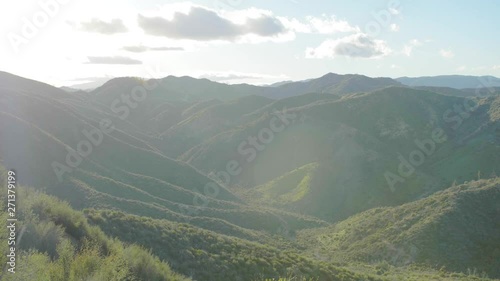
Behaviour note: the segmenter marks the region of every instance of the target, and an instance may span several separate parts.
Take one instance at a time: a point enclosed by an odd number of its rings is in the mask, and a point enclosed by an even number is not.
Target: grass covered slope
[[[312,252],[333,260],[355,260],[369,262],[385,260],[396,265],[406,265],[411,263],[424,264],[439,268],[443,266],[449,271],[465,272],[469,269],[484,272],[491,277],[500,278],[500,225],[498,219],[500,215],[500,178],[476,181],[452,187],[426,198],[399,206],[387,208],[375,208],[353,216],[330,227],[319,230],[304,230],[297,234],[298,240]]]
[[[182,115],[186,117],[161,134],[162,140],[157,142],[160,149],[167,155],[173,157],[177,157],[192,147],[198,145],[206,139],[221,132],[228,130],[237,125],[243,115],[254,111],[274,101],[264,97],[252,95],[221,103],[216,103],[209,106],[200,107],[196,104],[185,110]]]
[[[479,170],[482,178],[489,177],[500,169],[499,158],[490,156],[500,154],[500,146],[494,132],[500,122],[495,118],[498,105],[492,97],[478,102],[478,107],[470,113],[457,114],[471,101],[465,98],[446,96],[431,92],[401,87],[389,87],[375,92],[345,97],[341,99],[318,99],[312,103],[307,103],[306,96],[299,96],[306,102],[301,106],[296,104],[298,97],[283,99],[276,102],[288,109],[289,123],[284,130],[275,133],[271,142],[250,146],[250,138],[258,136],[268,128],[275,117],[271,107],[267,106],[251,115],[253,119],[235,129],[221,133],[188,150],[179,159],[187,162],[206,173],[224,171],[228,162],[234,160],[240,163],[242,170],[240,174],[231,178],[231,185],[255,189],[250,192],[253,201],[266,203],[265,195],[257,189],[309,163],[318,163],[316,170],[311,176],[308,195],[291,205],[285,204],[286,209],[318,217],[328,221],[337,221],[373,207],[403,204],[447,187],[456,180],[459,183],[477,178]],[[423,154],[423,161],[414,166],[411,173],[401,174],[398,167],[415,151]],[[431,139],[437,130],[440,134],[439,143],[435,142],[432,151],[422,152],[418,145]],[[393,184],[389,184],[386,176],[390,173],[401,177]]]
[[[310,192],[310,182],[314,172],[318,165],[317,163],[310,163],[285,174],[263,185],[261,185],[249,190],[246,195],[250,201],[256,201],[253,203],[263,203],[264,200],[266,204],[272,205],[274,204],[285,205],[292,204],[304,198]]]
[[[16,245],[16,262],[15,273],[4,272],[2,279],[8,281],[14,280],[69,281],[92,280],[98,281],[125,280],[187,281],[189,279],[174,272],[170,269],[169,265],[161,261],[144,248],[134,245],[125,244],[118,240],[109,238],[96,226],[89,225],[83,213],[74,210],[67,204],[55,198],[22,186],[18,186],[14,189],[16,193],[17,240]],[[6,210],[7,187],[5,183],[7,182],[6,172],[0,165],[0,209]],[[2,227],[0,231],[0,241],[5,242],[8,236],[7,228]],[[1,265],[6,265],[7,257],[3,253],[0,258]],[[1,252],[6,253],[7,243],[1,243]],[[0,218],[5,222],[8,214],[2,211]]]
[[[204,230],[185,224],[124,214],[120,212],[92,210],[88,210],[87,215],[92,222],[102,228],[108,234],[123,240],[137,243],[147,248],[151,247],[154,254],[167,261],[177,271],[198,280],[210,281],[229,280],[233,281],[262,280],[269,278],[277,278],[291,274],[327,281],[370,280],[380,280],[365,273],[358,273],[302,256],[292,250],[281,250],[274,247],[215,233],[211,231]]]

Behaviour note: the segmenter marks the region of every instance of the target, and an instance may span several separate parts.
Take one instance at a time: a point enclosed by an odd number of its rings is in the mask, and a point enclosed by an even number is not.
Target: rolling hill
[[[172,271],[169,265],[161,261],[147,250],[136,245],[126,244],[121,241],[106,236],[99,227],[90,225],[83,213],[74,210],[66,203],[31,188],[17,185],[9,191],[15,191],[18,199],[16,213],[16,225],[19,229],[16,244],[2,243],[1,249],[3,253],[7,253],[9,245],[17,247],[17,257],[14,274],[8,274],[2,273],[2,280],[55,280],[66,281],[89,280],[160,280],[186,281],[190,279]],[[0,200],[0,208],[6,209],[7,196],[14,193],[7,193],[7,177],[11,176],[0,164]],[[10,235],[5,227],[0,231],[0,239],[5,242]],[[2,254],[0,260],[4,265],[11,259]],[[7,212],[2,212],[0,216],[4,221],[8,218]]]
[[[302,231],[297,234],[297,240],[304,244],[313,243],[314,247],[306,246],[311,254],[321,255],[324,259],[370,261],[385,260],[394,264],[405,265],[413,263],[428,264],[439,268],[444,267],[449,270],[465,272],[469,269],[484,272],[491,277],[500,278],[499,264],[500,248],[499,240],[500,225],[496,219],[500,214],[500,178],[475,181],[451,187],[426,198],[399,206],[372,209],[353,216],[328,228]]]
[[[320,78],[268,87],[222,84],[203,79],[170,76],[162,79],[114,78],[91,92],[67,92],[43,83],[0,72],[0,159],[5,167],[15,170],[21,186],[33,186],[25,190],[26,208],[36,214],[29,240],[37,241],[25,250],[35,249],[33,254],[24,253],[23,268],[32,267],[31,275],[44,266],[64,279],[107,274],[92,267],[92,258],[106,264],[117,260],[122,267],[104,267],[141,280],[183,280],[184,276],[197,280],[262,280],[287,276],[291,279],[305,277],[321,280],[466,280],[482,280],[464,267],[498,278],[497,265],[498,225],[492,220],[497,216],[498,182],[496,175],[500,168],[500,97],[494,93],[470,96],[470,91],[439,87],[406,87],[392,79],[330,73]],[[124,255],[140,257],[150,265],[156,277],[146,277],[142,264],[135,264]],[[72,266],[62,270],[57,246],[71,256]],[[416,254],[400,263],[390,254],[395,248]],[[86,248],[84,240],[94,240],[94,246]],[[88,264],[88,268],[80,270],[76,264]],[[57,241],[45,246],[54,234]]]
[[[313,163],[318,166],[309,178],[309,187],[301,199],[285,205],[286,209],[311,215],[330,221],[341,219],[367,208],[409,202],[437,190],[445,188],[455,180],[460,182],[476,178],[479,170],[484,177],[493,174],[499,169],[498,158],[492,158],[485,155],[499,155],[498,141],[494,137],[498,121],[488,113],[498,98],[484,99],[467,118],[457,118],[453,112],[454,106],[468,103],[467,99],[440,95],[431,92],[398,87],[393,87],[367,94],[360,94],[342,99],[322,100],[298,107],[294,99],[290,100],[289,114],[295,117],[285,129],[275,134],[270,143],[257,143],[252,150],[249,140],[267,128],[273,118],[272,107],[268,106],[244,125],[216,135],[191,149],[178,158],[209,174],[224,170],[226,164],[233,160],[238,161],[243,169],[239,175],[231,177],[230,184],[246,188],[253,201],[259,202],[265,199],[258,196],[259,185],[273,186],[280,178],[305,165]],[[404,176],[397,177],[400,163],[408,163],[408,155],[417,153],[423,142],[432,148],[417,167]],[[433,141],[434,145],[429,143],[435,133],[444,139]],[[300,181],[287,189],[299,188]],[[283,99],[278,102],[286,106],[288,99]],[[399,179],[393,182],[391,177]]]

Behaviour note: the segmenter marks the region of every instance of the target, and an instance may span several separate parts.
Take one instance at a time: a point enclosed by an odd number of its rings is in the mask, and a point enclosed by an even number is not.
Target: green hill
[[[310,163],[277,178],[263,185],[256,187],[249,191],[249,193],[257,193],[249,195],[250,199],[254,198],[261,203],[263,199],[266,203],[271,205],[276,204],[284,205],[291,204],[300,200],[307,196],[310,190],[311,179],[315,170],[317,167],[317,163]]]
[[[225,170],[225,165],[232,160],[238,161],[242,167],[242,173],[231,178],[231,185],[254,189],[310,163],[318,163],[318,167],[310,181],[308,196],[290,206],[285,206],[286,209],[308,214],[330,221],[335,221],[372,207],[400,204],[414,200],[446,187],[456,180],[460,182],[477,178],[479,170],[482,177],[489,177],[500,168],[499,158],[486,155],[500,155],[498,141],[494,137],[498,122],[495,118],[498,106],[495,98],[488,98],[478,102],[477,110],[463,118],[452,110],[469,103],[468,99],[441,95],[431,92],[397,87],[393,87],[371,93],[330,100],[321,100],[301,106],[296,105],[296,97],[290,99],[289,116],[295,116],[284,130],[276,133],[270,143],[261,143],[262,151],[249,145],[250,137],[257,137],[262,130],[269,128],[271,120],[276,117],[269,108],[241,126],[214,136],[180,156],[179,160],[187,162],[206,173]],[[409,156],[417,153],[424,156],[418,160],[424,162],[413,165],[413,170],[403,175],[397,172],[402,163],[408,163]],[[386,175],[399,176],[398,181],[394,182]],[[266,203],[265,198],[254,197],[255,201]],[[278,101],[286,106],[288,98]],[[425,144],[424,152],[420,147]]]
[[[331,260],[376,262],[382,260],[399,266],[417,263],[458,272],[475,271],[479,273],[483,272],[491,277],[500,278],[500,246],[499,241],[500,225],[497,219],[500,214],[500,178],[476,181],[452,187],[421,200],[395,207],[375,208],[353,216],[328,228],[313,230],[305,230],[297,233],[297,239],[306,246],[310,253],[319,255],[326,259]]]
[[[74,210],[66,203],[35,190],[21,186],[17,186],[9,190],[16,191],[16,226],[17,230],[16,249],[15,273],[3,271],[2,280],[47,280],[56,281],[99,280],[155,280],[160,281],[191,280],[172,271],[167,263],[161,261],[149,251],[136,245],[123,243],[119,240],[110,238],[103,233],[99,227],[89,225],[83,213]],[[0,207],[5,211],[7,199],[7,172],[0,165]],[[0,231],[0,240],[6,242],[10,234],[5,226]],[[1,248],[2,253],[8,253],[8,243],[2,243]],[[9,258],[2,254],[0,261],[5,266]],[[8,217],[6,212],[2,212],[0,217],[4,222]]]
[[[378,280],[365,274],[357,274],[341,268],[302,257],[292,251],[281,251],[271,246],[263,245],[195,228],[186,224],[173,223],[165,220],[156,220],[148,218],[128,215],[122,213],[90,210],[87,214],[92,221],[104,229],[109,235],[116,236],[126,241],[134,241],[146,247],[154,245],[152,251],[171,265],[175,270],[199,280],[262,280],[266,278],[276,278],[286,275],[291,272],[302,276],[320,278],[320,280]]]

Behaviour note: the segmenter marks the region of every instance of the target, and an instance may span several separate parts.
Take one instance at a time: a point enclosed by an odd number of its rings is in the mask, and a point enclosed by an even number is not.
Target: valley
[[[15,169],[18,183],[21,226],[30,230],[22,238],[18,275],[3,280],[29,280],[36,270],[46,267],[45,280],[275,280],[281,278],[303,280],[494,280],[500,278],[500,231],[497,219],[500,215],[500,141],[498,137],[500,96],[495,92],[477,96],[461,89],[409,87],[393,79],[331,73],[305,82],[287,82],[276,86],[229,85],[202,79],[169,76],[161,79],[116,78],[91,91],[69,91],[0,71],[0,153],[2,185],[8,169]],[[7,194],[2,186],[2,205]],[[117,279],[105,279],[112,275],[123,276]]]

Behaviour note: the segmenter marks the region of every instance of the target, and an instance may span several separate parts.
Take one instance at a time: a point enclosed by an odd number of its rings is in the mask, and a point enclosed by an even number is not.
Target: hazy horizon
[[[5,71],[58,86],[76,85],[80,81],[92,81],[108,77],[136,76],[141,77],[189,76],[233,84],[242,83],[261,85],[290,80],[297,81],[319,77],[330,72],[342,74],[357,73],[371,77],[413,77],[443,75],[500,76],[500,58],[496,49],[500,44],[497,36],[491,36],[499,25],[498,6],[488,1],[467,2],[463,1],[417,2],[376,0],[367,4],[360,2],[318,1],[314,3],[296,0],[278,2],[231,0],[167,1],[149,0],[144,2],[46,0],[9,3],[0,10],[1,31],[5,35],[0,43],[0,57]]]
[[[244,84],[256,86],[269,86],[275,84],[293,82],[302,82],[320,78],[328,74],[347,75],[354,75],[365,76],[371,78],[388,78],[396,80],[402,78],[408,78],[412,79],[423,78],[430,78],[451,77],[455,76],[460,77],[468,77],[476,79],[483,77],[490,77],[500,79],[500,78],[492,75],[483,75],[477,76],[473,75],[453,74],[446,74],[431,76],[399,76],[395,77],[383,76],[370,76],[359,73],[340,73],[328,72],[323,75],[299,80],[280,80],[270,83],[252,83],[251,81],[247,82],[220,81],[209,77],[195,77],[187,75],[181,75],[167,74],[166,76],[152,77],[131,76],[101,77],[79,78],[81,79],[72,80],[73,83],[60,84],[51,84],[45,81],[39,81],[56,87],[65,87],[77,89],[90,90],[97,88],[95,87],[86,85],[98,85],[97,87],[115,78],[138,78],[147,80],[150,79],[161,79],[169,77],[174,77],[178,78],[185,77],[189,77],[197,79],[206,79],[213,82],[230,85],[239,85]],[[29,77],[25,77],[21,75],[17,75],[16,73],[9,73],[11,74],[25,78],[37,81],[36,79]],[[487,87],[492,85],[483,85],[480,87]],[[8,73],[7,71],[3,71]]]

